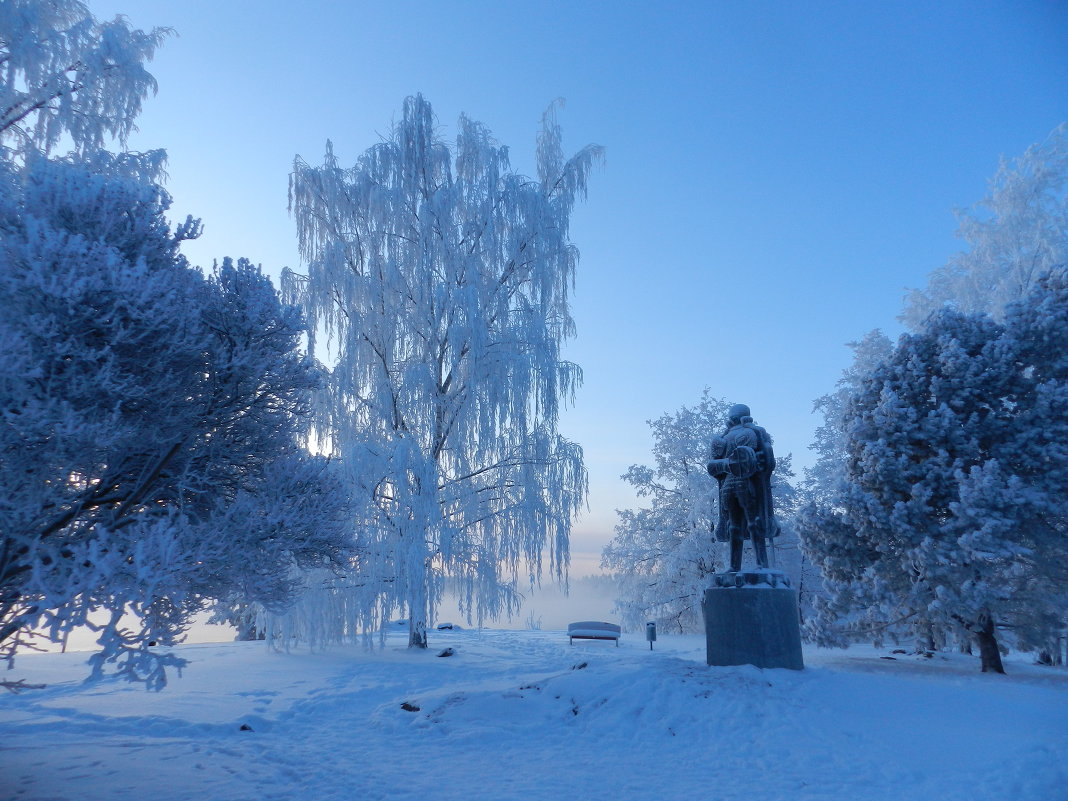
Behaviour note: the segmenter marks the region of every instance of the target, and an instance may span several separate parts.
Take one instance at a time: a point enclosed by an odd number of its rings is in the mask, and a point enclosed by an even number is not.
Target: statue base
[[[713,585],[705,591],[702,605],[706,630],[707,664],[711,666],[728,666],[750,664],[760,668],[774,668],[803,669],[797,596],[790,587],[788,578],[779,571],[763,569],[736,573],[715,574]]]

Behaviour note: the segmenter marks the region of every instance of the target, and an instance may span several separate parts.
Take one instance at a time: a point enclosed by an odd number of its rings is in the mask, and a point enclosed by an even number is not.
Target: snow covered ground
[[[569,642],[560,631],[435,631],[429,652],[409,652],[402,633],[391,634],[385,649],[335,648],[323,653],[269,653],[262,643],[198,644],[179,648],[191,665],[159,694],[113,681],[83,685],[85,653],[25,655],[8,677],[48,683],[47,689],[0,697],[0,798],[42,801],[333,799],[524,799],[686,799],[786,801],[811,799],[1021,801],[1068,798],[1068,672],[1010,660],[1008,676],[981,675],[975,659],[946,653],[931,659],[864,648],[841,651],[807,650],[805,671],[706,667],[702,637],[662,636],[653,651],[636,635],[625,635],[618,648],[606,642]],[[456,650],[450,658],[435,656],[445,646]]]

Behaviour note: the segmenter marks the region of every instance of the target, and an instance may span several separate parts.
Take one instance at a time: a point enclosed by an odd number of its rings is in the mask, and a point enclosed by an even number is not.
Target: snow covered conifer
[[[1042,278],[1024,299],[1007,307],[1003,323],[950,310],[936,313],[919,333],[903,336],[888,359],[860,383],[842,418],[847,457],[845,480],[836,493],[800,516],[800,528],[810,552],[820,564],[830,593],[820,622],[828,634],[836,621],[855,635],[879,638],[909,634],[938,642],[954,631],[975,635],[984,670],[1001,670],[997,636],[1004,626],[1019,647],[1042,647],[1063,632],[1068,589],[1065,488],[1068,477],[1068,363],[1063,355],[1068,344],[1068,281],[1059,274]]]
[[[578,255],[568,236],[570,210],[586,190],[587,176],[601,149],[590,146],[565,160],[553,107],[545,115],[537,151],[538,177],[535,181],[510,170],[507,153],[481,124],[461,116],[454,148],[439,137],[430,103],[416,95],[405,100],[403,114],[387,140],[369,149],[352,169],[342,168],[328,143],[324,164],[315,168],[297,158],[291,178],[291,202],[308,275],[287,274],[288,295],[306,308],[312,340],[324,329],[338,358],[319,408],[319,440],[343,459],[364,506],[353,525],[366,539],[357,569],[366,598],[367,622],[401,604],[408,610],[411,646],[426,647],[426,629],[447,577],[457,582],[466,611],[479,620],[515,610],[521,565],[529,581],[537,581],[546,548],[552,574],[565,575],[571,519],[585,499],[586,478],[579,446],[558,435],[559,405],[571,397],[581,377],[578,367],[560,359],[560,345],[574,330],[568,299]]]
[[[0,482],[0,658],[13,659],[18,648],[42,633],[60,643],[77,626],[93,627],[104,650],[93,657],[94,673],[117,661],[119,672],[161,687],[173,658],[146,645],[179,640],[194,613],[215,602],[283,606],[298,588],[297,568],[335,566],[349,559],[348,486],[339,482],[336,464],[305,451],[310,394],[322,377],[317,365],[298,350],[304,327],[299,310],[282,305],[270,281],[248,262],[227,260],[206,277],[179,254],[182,241],[198,236],[199,223],[189,218],[172,232],[165,216],[170,198],[156,183],[164,152],[112,154],[99,148],[109,136],[124,142],[143,99],[156,85],[143,66],[167,31],[132,31],[121,18],[100,25],[80,2],[0,2],[0,349]],[[46,158],[66,136],[76,151],[65,159]]]
[[[806,477],[803,491],[808,502],[818,502],[824,495],[834,492],[844,469],[846,458],[845,444],[842,436],[843,417],[853,394],[872,371],[892,352],[893,342],[884,334],[876,328],[859,341],[847,344],[853,351],[853,363],[845,370],[834,391],[815,400],[813,410],[823,415],[823,423],[816,429],[814,443],[809,447],[817,453],[816,463],[805,471]]]
[[[1015,161],[1004,161],[990,183],[989,195],[970,210],[959,212],[959,234],[970,246],[930,274],[926,288],[909,292],[901,319],[911,330],[920,331],[929,315],[946,306],[966,313],[984,312],[999,320],[1008,305],[1027,294],[1042,274],[1064,270],[1068,260],[1068,129],[1063,125],[1051,133],[1045,142],[1034,145]],[[817,504],[823,493],[833,492],[846,458],[841,446],[842,414],[858,382],[871,373],[893,348],[889,339],[876,329],[851,346],[854,350],[854,362],[844,373],[835,391],[816,399],[815,408],[825,417],[812,446],[818,454],[817,464],[806,472],[806,495]]]
[[[847,454],[853,434],[849,416],[871,402],[871,387],[888,368],[879,363],[899,364],[902,347],[917,347],[924,336],[946,336],[946,326],[965,317],[937,314],[948,309],[967,314],[987,313],[995,321],[1007,320],[1010,308],[1018,318],[1020,301],[1035,292],[1053,297],[1068,260],[1068,130],[1062,125],[1044,142],[1033,146],[1012,162],[1003,161],[986,198],[973,209],[961,213],[959,233],[970,246],[932,274],[926,288],[910,292],[901,319],[922,338],[903,341],[896,350],[876,331],[859,345],[853,367],[844,376],[837,391],[816,401],[826,418],[814,445],[820,459],[808,475],[806,490],[810,503],[801,515],[812,556],[838,577],[866,559],[853,537],[853,526],[841,516],[857,486],[855,472],[842,483],[844,469],[853,463]],[[1039,604],[1029,606],[1035,617],[1026,623],[1026,604],[1013,613],[1016,643],[1039,643],[1057,627]],[[871,594],[853,595],[837,577],[825,618],[870,617]],[[932,643],[947,632],[942,616],[925,613],[917,606],[907,611],[913,632]],[[912,354],[915,369],[932,358],[941,359],[940,345],[921,356]],[[1006,327],[1001,342],[1020,337],[1021,322]],[[1026,359],[1032,371],[1050,354],[1031,353]],[[878,417],[879,425],[898,425],[885,410]],[[990,365],[991,374],[1012,369],[1012,364]],[[888,404],[903,397],[896,390],[883,400]],[[826,626],[818,633],[826,640],[835,630]],[[931,399],[919,393],[921,411]],[[938,378],[938,391],[945,391],[946,377]],[[1024,358],[1003,349],[1005,359]],[[990,479],[994,468],[986,466],[983,473]],[[869,625],[857,619],[854,628]],[[907,577],[911,568],[902,564]]]
[[[310,393],[321,379],[317,367],[298,349],[304,326],[298,309],[283,306],[268,279],[249,263],[226,261],[207,279],[178,253],[181,241],[198,230],[189,222],[172,233],[163,215],[170,198],[157,186],[114,172],[98,173],[79,160],[49,160],[36,155],[17,170],[5,164],[0,202],[0,403],[0,611],[0,656],[9,659],[38,630],[58,642],[80,624],[97,628],[103,651],[94,658],[96,671],[117,660],[120,671],[159,687],[169,658],[145,648],[151,639],[166,645],[181,637],[193,614],[216,600],[237,596],[280,607],[292,596],[295,566],[336,564],[348,557],[347,494],[332,465],[302,449]]]

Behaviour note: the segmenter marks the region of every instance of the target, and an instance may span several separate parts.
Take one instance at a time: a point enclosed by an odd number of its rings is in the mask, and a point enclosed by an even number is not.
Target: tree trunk
[[[985,612],[980,615],[976,626],[973,630],[975,634],[980,654],[982,672],[992,672],[1005,674],[995,634],[995,630],[993,617]]]
[[[417,620],[414,616],[409,619],[409,640],[408,647],[428,648],[426,625],[425,620]]]
[[[936,649],[936,643],[932,627],[929,625],[925,628],[923,645],[917,650],[921,651],[934,652]]]
[[[425,570],[410,589],[409,611],[409,648],[428,648],[427,636],[428,602],[426,584],[427,578]]]
[[[1063,655],[1062,638],[1057,638],[1055,645],[1047,648],[1040,651],[1037,658],[1037,664],[1048,666],[1063,666]]]

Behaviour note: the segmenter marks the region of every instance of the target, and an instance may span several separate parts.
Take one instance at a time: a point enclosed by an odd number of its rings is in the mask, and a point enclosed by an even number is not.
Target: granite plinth
[[[750,664],[760,668],[774,668],[803,669],[797,596],[785,575],[772,570],[717,574],[712,586],[706,590],[702,604],[706,631],[707,665],[726,666]]]

